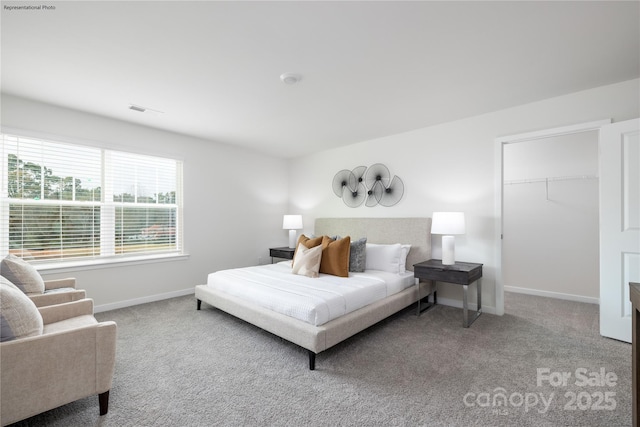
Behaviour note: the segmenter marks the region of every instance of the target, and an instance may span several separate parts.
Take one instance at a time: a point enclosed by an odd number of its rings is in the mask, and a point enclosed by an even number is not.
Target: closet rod
[[[552,177],[532,179],[512,180],[504,182],[504,185],[524,184],[535,183],[540,183],[542,182],[547,183],[553,181],[579,180],[582,179],[596,179],[600,178],[596,175],[578,175],[574,176],[568,176]]]

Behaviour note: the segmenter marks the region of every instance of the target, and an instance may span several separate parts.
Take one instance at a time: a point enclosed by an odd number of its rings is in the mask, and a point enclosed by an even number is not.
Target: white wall
[[[347,217],[394,217],[429,216],[435,211],[460,210],[466,213],[467,235],[456,237],[456,259],[484,263],[483,306],[490,312],[495,309],[496,254],[495,225],[495,190],[496,168],[494,161],[495,139],[500,136],[511,135],[608,118],[618,121],[640,116],[639,98],[640,80],[633,80],[563,96],[479,116],[368,141],[295,159],[291,163],[290,210],[303,213],[306,232],[312,232],[313,218],[330,216]],[[332,177],[340,170],[382,162],[405,182],[404,198],[394,207],[348,208],[331,190]],[[439,284],[439,302],[455,305],[460,305],[462,289],[457,285]],[[440,237],[433,236],[433,257],[441,256]]]
[[[268,257],[267,247],[287,245],[287,232],[281,229],[282,213],[302,213],[306,232],[312,232],[314,218],[329,216],[352,217],[393,217],[430,216],[434,210],[463,210],[467,216],[467,234],[456,238],[457,259],[484,263],[483,304],[489,313],[495,305],[496,249],[494,200],[495,189],[494,141],[496,137],[608,118],[618,121],[640,116],[639,97],[640,81],[636,79],[488,114],[368,141],[287,161],[218,143],[157,130],[2,94],[2,128],[21,129],[43,136],[51,135],[89,142],[95,145],[150,154],[179,156],[184,160],[185,214],[185,245],[190,255],[188,260],[76,271],[45,276],[51,278],[73,275],[99,306],[112,307],[127,301],[139,302],[168,295],[193,291],[193,285],[205,282],[207,273],[223,268],[256,264],[259,257]],[[349,208],[331,191],[331,181],[337,171],[382,162],[405,182],[405,194],[400,203],[390,208]],[[457,305],[461,297],[461,289],[453,285],[440,284],[440,302]],[[434,235],[434,257],[440,257],[440,238]]]
[[[581,301],[597,303],[599,296],[599,256],[598,135],[598,131],[589,131],[504,145],[503,240],[503,283],[507,290]]]
[[[219,269],[257,264],[260,257],[267,259],[269,247],[287,245],[287,231],[282,230],[282,217],[288,207],[288,177],[286,160],[218,143],[154,129],[2,94],[2,129],[23,130],[35,136],[64,138],[71,142],[82,141],[93,145],[149,154],[174,156],[184,160],[184,213],[185,247],[190,256],[186,260],[81,270],[52,274],[43,274],[45,279],[73,276],[77,278],[79,288],[85,289],[98,308],[111,308],[134,302],[142,302],[168,296],[193,292],[194,286],[206,282],[207,274]]]

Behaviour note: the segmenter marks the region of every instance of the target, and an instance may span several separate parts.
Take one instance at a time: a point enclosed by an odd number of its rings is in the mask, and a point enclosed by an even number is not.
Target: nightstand
[[[295,248],[283,247],[279,247],[275,248],[271,248],[269,249],[271,258],[272,258],[272,264],[274,258],[279,258],[291,260],[293,259]]]
[[[419,279],[426,280],[431,280],[456,284],[463,286],[463,327],[467,328],[482,314],[481,299],[481,288],[482,268],[483,264],[462,262],[457,262],[452,265],[443,265],[441,260],[433,259],[419,263],[414,264],[414,276]],[[468,287],[476,281],[477,286],[477,310],[470,320],[469,318],[468,301]]]

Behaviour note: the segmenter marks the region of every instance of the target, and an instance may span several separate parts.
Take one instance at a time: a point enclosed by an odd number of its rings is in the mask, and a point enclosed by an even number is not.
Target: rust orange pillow
[[[322,243],[322,255],[320,267],[320,273],[330,274],[341,277],[348,277],[349,271],[350,241],[350,236],[335,240],[327,236],[323,236]]]

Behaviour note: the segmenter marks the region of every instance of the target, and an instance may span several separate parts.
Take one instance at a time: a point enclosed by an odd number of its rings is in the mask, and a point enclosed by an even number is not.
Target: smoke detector
[[[302,76],[300,75],[295,73],[287,72],[288,73],[283,73],[280,77],[281,81],[286,84],[288,85],[292,85],[297,83],[301,80]]]

